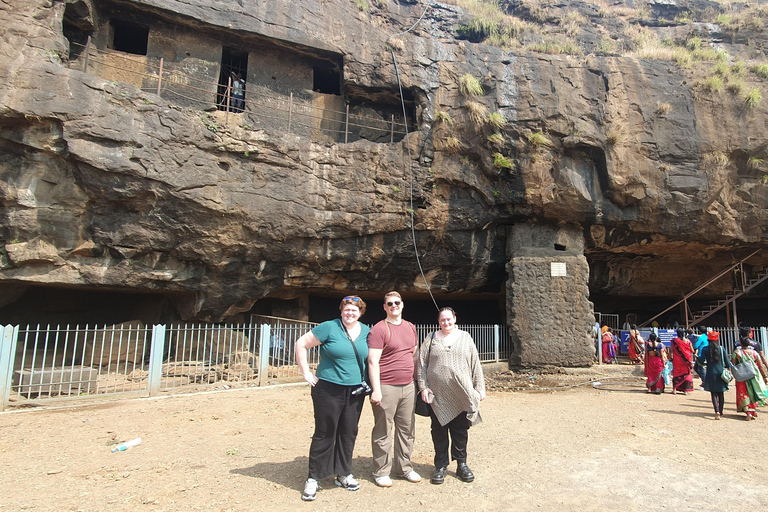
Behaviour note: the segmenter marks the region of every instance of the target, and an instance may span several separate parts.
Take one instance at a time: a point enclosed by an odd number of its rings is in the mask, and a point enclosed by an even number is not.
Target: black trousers
[[[436,468],[447,466],[452,459],[462,463],[466,462],[467,455],[468,433],[471,424],[465,411],[461,413],[444,426],[440,425],[439,421],[435,415],[434,411],[430,407],[431,427],[431,434],[435,452],[434,463]]]
[[[351,391],[359,386],[344,386],[320,380],[311,390],[314,409],[315,428],[309,452],[309,477],[319,480],[330,475],[351,475],[352,456],[358,430],[358,425],[366,395],[351,396]]]
[[[724,396],[723,392],[718,393],[716,392],[711,392],[711,399],[714,409],[716,413],[723,414]]]

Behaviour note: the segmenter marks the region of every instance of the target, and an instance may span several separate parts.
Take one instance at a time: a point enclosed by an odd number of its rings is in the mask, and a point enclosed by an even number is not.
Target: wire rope
[[[427,4],[422,14],[419,18],[411,27],[404,31],[389,37],[386,42],[390,49],[398,85],[405,124],[405,139],[408,152],[408,168],[410,176],[410,209],[409,207],[411,234],[415,258],[422,278],[425,284],[428,293],[438,311],[440,309],[434,296],[427,280],[419,257],[415,229],[415,215],[413,199],[414,178],[413,171],[413,163],[411,147],[408,141],[407,113],[403,94],[402,85],[399,69],[393,47],[390,43],[391,39],[408,33],[414,29],[422,20],[431,6],[431,0]]]

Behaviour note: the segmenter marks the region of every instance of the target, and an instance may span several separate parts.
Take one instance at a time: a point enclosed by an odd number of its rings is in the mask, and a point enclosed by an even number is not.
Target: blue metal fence
[[[296,340],[317,324],[273,317],[254,316],[249,324],[190,324],[146,325],[138,321],[115,325],[54,325],[0,326],[0,411],[10,403],[128,393],[154,395],[160,392],[213,384],[231,387],[264,385],[269,382],[298,380],[302,377],[295,360],[294,352]],[[474,339],[482,362],[506,361],[509,356],[509,334],[506,325],[461,325],[461,329],[468,331]],[[420,340],[436,329],[437,325],[417,325]],[[319,361],[318,349],[309,350],[308,362],[313,369]]]

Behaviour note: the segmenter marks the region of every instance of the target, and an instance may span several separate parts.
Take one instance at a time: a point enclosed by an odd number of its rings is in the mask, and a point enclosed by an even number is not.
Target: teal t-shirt
[[[320,360],[316,372],[317,378],[332,383],[348,386],[355,386],[361,384],[361,378],[360,367],[357,362],[352,344],[342,328],[342,324],[340,319],[323,322],[311,330],[321,343],[319,348]],[[361,330],[359,335],[355,340],[355,345],[366,376],[367,376],[367,360],[368,352],[367,337],[370,330],[368,326],[361,323]]]

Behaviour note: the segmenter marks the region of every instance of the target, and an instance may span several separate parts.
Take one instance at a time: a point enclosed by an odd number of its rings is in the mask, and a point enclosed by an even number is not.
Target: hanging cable
[[[431,1],[427,3],[424,11],[417,21],[407,30],[391,36],[387,39],[386,43],[389,47],[393,61],[396,76],[400,95],[404,119],[405,131],[405,139],[408,152],[408,165],[410,180],[410,206],[409,211],[410,215],[412,239],[415,257],[419,270],[428,292],[437,310],[439,311],[439,307],[431,291],[431,288],[425,276],[418,252],[415,230],[415,214],[413,198],[414,181],[413,170],[413,160],[411,152],[411,147],[408,141],[408,135],[407,116],[399,70],[393,46],[390,44],[390,40],[401,35],[406,34],[414,29],[422,20],[431,6]]]

